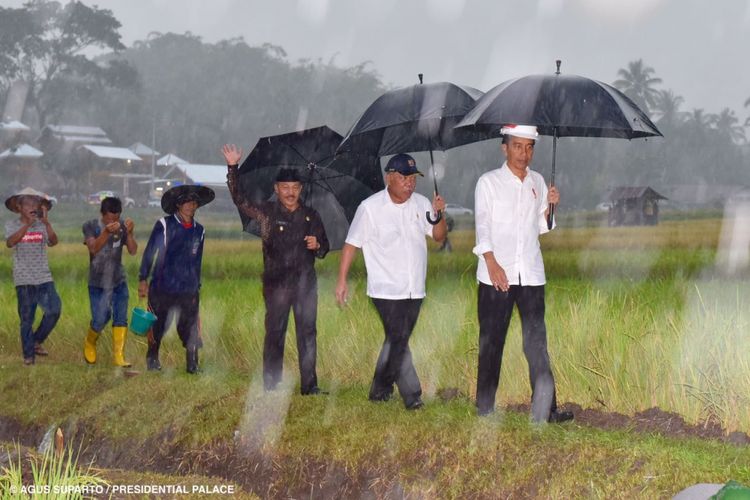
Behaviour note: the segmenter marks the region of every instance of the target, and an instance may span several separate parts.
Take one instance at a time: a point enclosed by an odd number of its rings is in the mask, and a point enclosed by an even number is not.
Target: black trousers
[[[301,393],[306,394],[317,388],[316,362],[317,350],[316,342],[317,332],[316,326],[317,312],[317,283],[315,279],[301,277],[295,286],[280,286],[264,285],[263,292],[266,307],[265,324],[266,332],[264,341],[263,366],[264,388],[272,391],[282,379],[284,349],[290,309],[293,311],[296,330],[296,337],[299,361]]]
[[[551,411],[556,409],[554,386],[554,379],[551,371],[546,339],[544,286],[522,286],[512,285],[508,292],[497,291],[494,287],[479,282],[478,289],[479,352],[476,403],[479,414],[494,411],[495,396],[499,382],[503,350],[514,305],[518,307],[522,326],[523,350],[528,363],[529,375],[532,391],[532,415],[536,421],[546,421]]]
[[[387,400],[392,396],[394,382],[397,386],[406,407],[418,399],[422,393],[419,379],[414,367],[408,343],[418,317],[423,299],[412,299],[394,300],[371,298],[373,303],[379,314],[385,331],[385,339],[378,358],[375,372],[369,394],[370,400]]]
[[[180,294],[163,293],[153,290],[149,290],[148,299],[149,308],[157,317],[148,339],[149,345],[149,353],[153,355],[158,352],[162,338],[173,320],[174,315],[178,315],[177,324],[177,332],[184,348],[199,348],[203,346],[200,331],[199,304],[199,292]]]

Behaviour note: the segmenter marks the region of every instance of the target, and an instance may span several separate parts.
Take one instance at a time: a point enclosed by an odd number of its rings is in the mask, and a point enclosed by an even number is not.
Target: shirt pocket
[[[382,222],[374,224],[376,240],[377,240],[379,246],[385,249],[399,246],[403,242],[400,242],[401,234],[398,225],[392,221],[390,222]]]
[[[516,209],[514,201],[506,198],[507,199],[494,200],[492,204],[492,224],[500,224],[504,225],[512,223],[515,216],[515,209]]]

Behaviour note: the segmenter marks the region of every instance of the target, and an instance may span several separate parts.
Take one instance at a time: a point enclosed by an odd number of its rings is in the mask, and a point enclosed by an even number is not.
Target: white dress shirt
[[[548,231],[545,213],[548,206],[547,198],[548,190],[541,174],[527,168],[527,174],[523,181],[511,172],[506,162],[502,167],[483,174],[477,182],[475,193],[475,209],[476,245],[472,251],[478,256],[477,280],[483,284],[492,285],[483,253],[492,251],[496,260],[505,272],[510,285],[519,285],[533,286],[544,285],[546,281],[542,256],[538,236]]]
[[[415,192],[406,202],[399,204],[393,203],[386,189],[372,195],[360,204],[348,231],[346,243],[362,249],[367,272],[367,295],[373,298],[397,300],[402,299],[416,299],[425,297],[425,283],[427,264],[427,248],[425,236],[432,236],[432,226],[426,221],[426,212],[431,211],[433,207],[427,198]]]

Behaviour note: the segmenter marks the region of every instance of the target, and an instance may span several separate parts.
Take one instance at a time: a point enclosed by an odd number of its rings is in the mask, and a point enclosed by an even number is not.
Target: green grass
[[[338,262],[336,251],[319,263],[318,375],[321,385],[334,391],[328,398],[303,398],[284,392],[265,396],[260,389],[264,309],[261,292],[262,259],[259,240],[239,235],[237,216],[206,212],[202,218],[209,234],[205,252],[201,301],[204,347],[201,358],[205,371],[198,379],[184,374],[184,352],[174,332],[168,333],[163,350],[164,372],[127,379],[111,367],[111,333],[101,336],[98,366],[84,367],[81,349],[89,315],[86,287],[87,257],[78,235],[83,214],[59,212],[62,244],[50,250],[50,262],[63,303],[63,316],[48,342],[52,356],[30,369],[21,369],[15,294],[11,285],[0,288],[0,414],[28,424],[48,425],[61,422],[95,422],[91,433],[138,446],[163,433],[171,447],[194,448],[231,440],[235,430],[282,466],[275,487],[280,489],[311,480],[304,463],[321,461],[362,479],[376,492],[402,491],[424,496],[506,496],[535,490],[538,496],[648,497],[666,496],[694,482],[750,481],[748,449],[711,442],[688,441],[597,430],[576,425],[539,430],[529,427],[526,416],[511,413],[491,422],[475,418],[471,402],[476,384],[477,331],[473,231],[464,228],[452,233],[453,254],[430,253],[426,300],[410,345],[428,402],[426,412],[405,413],[398,402],[375,406],[364,401],[383,335],[375,312],[364,293],[365,275],[361,256],[350,273],[351,302],[342,310],[333,299]],[[651,228],[561,228],[542,238],[547,274],[547,319],[549,346],[559,399],[597,409],[632,414],[655,406],[678,413],[691,423],[716,422],[728,430],[750,431],[750,361],[745,352],[750,339],[750,291],[745,270],[727,276],[715,262],[720,252],[721,220],[669,221]],[[527,365],[521,351],[519,322],[514,316],[505,353],[497,404],[529,402]],[[293,325],[291,321],[285,363],[285,380],[290,391],[297,380]],[[144,369],[145,346],[141,337],[130,336],[125,356]],[[143,210],[136,221],[142,246],[156,214]],[[444,404],[436,396],[440,388],[456,387],[464,397]],[[126,258],[132,298],[139,259]],[[2,282],[11,280],[8,250],[0,261]]]
[[[65,498],[73,500],[90,498],[99,490],[103,491],[108,484],[92,470],[91,466],[81,467],[78,462],[78,456],[74,456],[72,449],[62,450],[58,454],[51,446],[42,454],[28,453],[25,463],[21,456],[20,447],[16,446],[16,460],[8,453],[8,464],[0,469],[0,495],[4,498],[20,497],[47,498]],[[24,481],[24,475],[30,476],[30,484]]]
[[[9,395],[18,416],[23,416],[23,395],[12,389],[14,384],[25,383],[27,394],[39,394],[47,408],[59,408],[59,412],[38,415],[35,424],[44,425],[60,422],[81,432],[84,421],[87,433],[137,450],[155,444],[163,449],[195,450],[184,456],[184,474],[200,474],[201,469],[187,458],[221,453],[215,443],[236,440],[238,449],[250,456],[257,452],[275,463],[276,474],[272,487],[279,491],[303,491],[319,478],[308,464],[326,464],[325,472],[338,471],[347,477],[365,482],[378,497],[399,489],[416,496],[461,497],[505,497],[509,495],[551,497],[611,497],[630,498],[667,497],[686,486],[699,482],[750,481],[750,449],[691,439],[678,440],[623,431],[605,431],[576,425],[537,427],[528,423],[528,416],[506,411],[490,419],[477,419],[471,401],[463,397],[446,403],[432,398],[423,412],[405,412],[398,401],[379,404],[365,403],[365,387],[341,387],[328,397],[301,397],[289,387],[267,395],[257,381],[213,369],[198,379],[176,371],[126,379],[109,370],[92,370],[79,365],[40,365],[38,374],[7,367],[0,370],[3,393]],[[59,391],[48,391],[51,376],[78,381],[76,389],[61,386]],[[166,484],[174,484],[168,477],[162,478]],[[70,392],[79,395],[72,402]]]

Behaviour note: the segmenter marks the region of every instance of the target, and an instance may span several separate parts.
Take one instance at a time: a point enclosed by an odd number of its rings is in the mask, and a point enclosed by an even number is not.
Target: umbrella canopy
[[[629,139],[663,135],[646,115],[632,101],[618,90],[604,83],[575,75],[552,74],[548,75],[531,75],[507,81],[493,88],[478,100],[476,104],[457,125],[458,129],[491,129],[497,131],[504,124],[536,125],[540,134],[561,137],[569,136],[582,137],[608,137]]]
[[[491,138],[491,134],[484,130],[454,128],[467,112],[473,108],[482,92],[476,89],[447,82],[421,84],[422,74],[419,74],[420,84],[387,92],[374,101],[359,118],[339,147],[338,151],[350,151],[378,156],[419,151],[429,151],[435,194],[439,193],[432,154],[434,150],[444,151],[451,148]],[[439,211],[435,220],[427,213],[429,223],[436,224],[442,219]]]
[[[238,187],[248,201],[258,203],[275,199],[274,184],[279,168],[295,168],[299,170],[303,188],[300,198],[302,204],[313,208],[320,214],[331,248],[338,249],[342,247],[351,221],[358,206],[365,198],[384,188],[378,157],[351,153],[334,154],[342,139],[341,135],[327,127],[323,126],[297,132],[261,138],[240,167],[238,173]],[[240,213],[244,230],[260,236],[260,229],[256,222]]]
[[[557,138],[566,136],[589,137],[607,137],[631,139],[662,135],[645,113],[631,100],[616,89],[604,83],[580,76],[559,74],[561,61],[557,61],[557,73],[549,75],[531,75],[504,82],[487,92],[456,126],[457,129],[480,130],[497,133],[504,124],[519,124],[536,126],[540,134],[553,136],[553,156],[550,184],[554,186]],[[554,207],[550,205],[548,225],[551,229]]]
[[[446,82],[437,83],[419,84],[387,92],[374,101],[365,111],[356,122],[340,145],[338,151],[349,151],[380,156],[401,153],[436,150],[443,151],[455,147],[490,138],[480,131],[453,128],[475,104],[482,94],[479,90]]]

